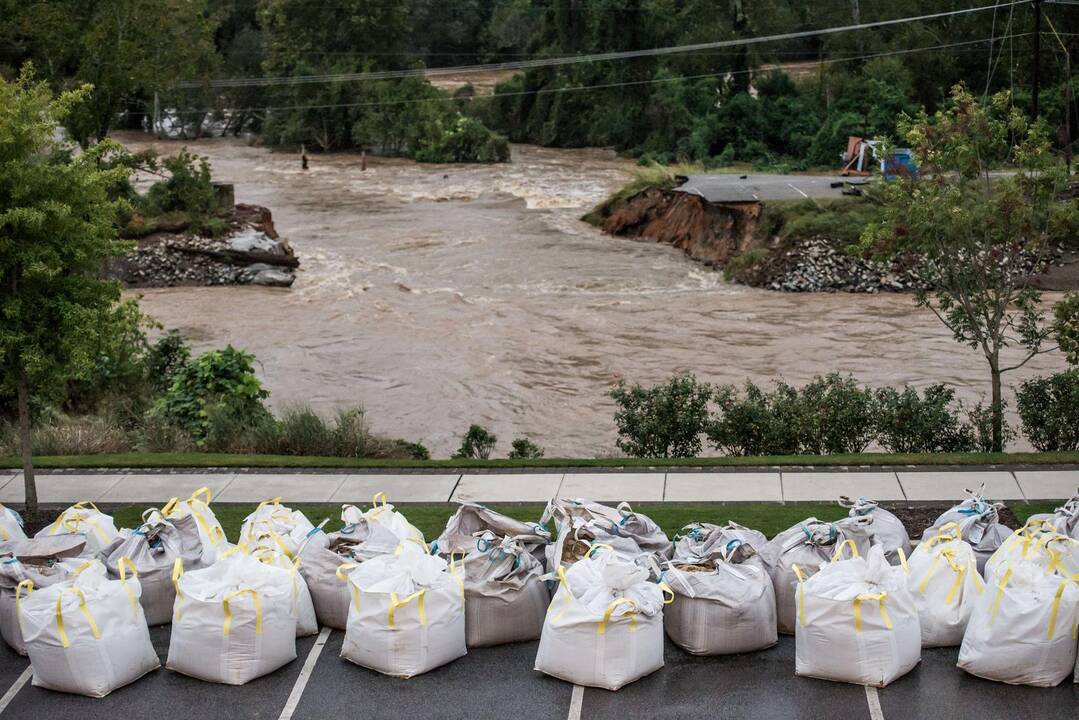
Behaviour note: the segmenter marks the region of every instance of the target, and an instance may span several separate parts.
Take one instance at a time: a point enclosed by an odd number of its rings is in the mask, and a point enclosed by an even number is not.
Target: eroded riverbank
[[[143,308],[167,327],[180,327],[200,349],[230,343],[256,353],[274,405],[307,402],[321,409],[363,403],[377,431],[424,441],[437,456],[448,456],[471,421],[488,425],[501,439],[496,453],[504,456],[514,435],[527,434],[554,455],[604,455],[614,451],[613,405],[604,392],[620,379],[653,383],[683,369],[714,382],[764,381],[779,375],[796,384],[831,370],[851,372],[869,384],[955,384],[963,400],[976,401],[988,390],[982,361],[904,295],[793,295],[732,285],[671,246],[609,237],[577,218],[631,176],[632,163],[601,150],[557,150],[515,145],[513,163],[497,166],[437,166],[374,158],[363,173],[357,155],[313,156],[310,171],[301,171],[298,157],[219,138],[186,144],[212,160],[216,179],[236,184],[236,200],[271,207],[277,229],[303,250],[304,262],[291,291],[258,287],[141,290]],[[1043,356],[1031,362],[1011,381],[1063,367],[1060,356]],[[121,136],[122,140],[145,148],[143,136]],[[156,143],[163,152],[177,151],[181,143]]]

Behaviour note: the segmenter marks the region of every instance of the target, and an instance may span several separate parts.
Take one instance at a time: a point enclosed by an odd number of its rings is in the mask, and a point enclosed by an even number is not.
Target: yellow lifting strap
[[[791,567],[797,578],[799,583],[798,610],[800,624],[804,627],[806,623],[804,584],[806,576],[802,569],[796,564],[792,563]]]
[[[117,564],[119,572],[119,580],[129,599],[133,612],[137,618],[139,607],[139,602],[134,592],[129,585],[127,581],[127,573],[129,568],[131,577],[137,579],[138,575],[136,568],[132,560],[126,556],[122,556],[119,560]]]
[[[1012,570],[1010,567],[1010,563],[1006,563],[1007,570],[1002,577],[998,585],[997,592],[991,607],[990,625],[994,624],[997,617],[1004,592],[1006,587],[1012,576]]]
[[[388,508],[388,498],[385,492],[380,491],[375,494],[372,499],[372,509],[367,514],[372,517],[375,517]],[[381,498],[381,504],[378,502]]]
[[[1075,574],[1070,577],[1065,579],[1060,583],[1054,596],[1047,632],[1047,639],[1052,640],[1054,636],[1056,623],[1059,613],[1059,608],[1063,594],[1069,583],[1075,583],[1079,584],[1079,574]],[[1073,640],[1076,635],[1077,629],[1079,629],[1079,622],[1072,629]]]
[[[606,626],[614,611],[619,607],[623,605],[631,606],[630,621],[629,627],[630,631],[635,631],[637,623],[637,604],[631,599],[622,597],[615,600],[608,605],[602,619],[598,624],[597,631],[598,635],[604,635],[606,631]]]
[[[885,602],[887,597],[887,593],[883,591],[879,593],[868,593],[858,595],[853,601],[853,610],[855,630],[857,634],[862,632],[862,611],[861,606],[862,602],[867,600],[871,601],[875,600],[879,602],[879,610],[882,621],[885,627],[889,630],[893,630],[893,625],[885,607]]]
[[[898,555],[900,559],[901,566],[907,575],[909,576],[910,572],[907,556],[902,547],[896,549]]]
[[[853,540],[848,538],[837,545],[835,552],[832,559],[833,563],[842,559],[842,554],[844,547],[850,547],[851,559],[859,557],[859,552],[857,547]]]
[[[569,607],[572,595],[567,581],[565,567],[561,566],[557,569],[557,574],[559,578],[560,586],[564,587],[566,594],[566,599],[563,607],[555,617],[555,621],[561,619]]]
[[[451,575],[458,585],[462,598],[464,597],[465,592],[463,579],[462,575],[459,571],[463,566],[466,554],[462,552],[461,555],[460,563],[458,563],[454,552],[451,551],[448,569]]]
[[[427,590],[420,590],[413,593],[402,600],[398,600],[398,594],[394,592],[390,592],[390,603],[387,616],[387,621],[389,629],[396,629],[395,620],[395,613],[398,608],[406,606],[413,600],[417,600],[418,618],[421,625],[427,624],[424,602],[424,596]]]
[[[675,596],[673,589],[665,582],[657,583],[664,596],[663,604],[666,605],[673,603]]]
[[[243,595],[250,595],[251,597],[255,612],[255,631],[256,635],[262,634],[262,616],[260,599],[257,591],[251,588],[245,588],[228,593],[222,601],[224,614],[223,635],[227,637],[230,634],[232,621],[232,614],[229,602]]]
[[[21,592],[25,587],[26,591],[26,595],[28,596],[34,591],[35,587],[33,582],[30,578],[22,581],[16,586],[15,597],[15,603],[16,617],[19,623],[20,631],[22,627],[21,612]]]
[[[171,577],[177,600],[175,604],[175,615],[174,620],[180,620],[182,613],[182,606],[184,599],[184,595],[178,583],[184,572],[183,563],[182,558],[177,558],[174,563]]]
[[[86,620],[96,641],[100,639],[101,635],[95,619],[87,606],[85,595],[81,589],[73,587],[67,587],[62,589],[57,598],[55,609],[55,618],[58,632],[63,648],[68,649],[70,646],[69,638],[65,629],[62,611],[62,603],[65,593],[70,592],[77,594],[79,598],[79,608]]]

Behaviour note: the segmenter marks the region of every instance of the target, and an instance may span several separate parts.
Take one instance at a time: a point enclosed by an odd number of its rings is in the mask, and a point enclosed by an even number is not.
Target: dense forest
[[[740,161],[794,168],[834,164],[851,134],[876,137],[892,135],[899,112],[933,111],[957,81],[982,96],[1007,89],[1018,106],[1030,111],[1036,74],[1041,86],[1039,110],[1063,147],[1076,137],[1079,84],[1072,79],[1071,136],[1065,136],[1067,55],[1079,46],[1079,6],[1043,2],[1040,61],[1035,63],[1036,20],[1031,2],[1001,2],[994,8],[866,29],[667,54],[529,68],[517,74],[503,72],[492,96],[466,84],[450,94],[415,74],[376,80],[344,78],[340,75],[493,64],[758,38],[983,7],[987,0],[560,0],[0,0],[0,74],[12,77],[27,60],[57,89],[92,83],[93,99],[69,124],[69,132],[84,144],[106,136],[114,127],[147,127],[157,108],[184,134],[254,132],[269,143],[321,150],[362,149],[434,161],[507,159],[508,140],[558,146],[602,145],[658,161],[691,160],[714,166]],[[224,78],[247,80],[222,87],[211,84]]]

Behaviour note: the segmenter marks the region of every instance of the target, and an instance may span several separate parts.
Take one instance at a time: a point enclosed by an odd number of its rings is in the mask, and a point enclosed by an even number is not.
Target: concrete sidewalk
[[[83,500],[106,503],[153,503],[188,494],[205,485],[211,489],[215,503],[249,503],[280,495],[285,502],[331,503],[368,501],[376,492],[386,492],[391,501],[434,503],[453,501],[502,502],[544,502],[553,497],[585,497],[600,501],[663,502],[797,502],[832,501],[842,495],[916,504],[956,501],[984,483],[986,498],[1004,501],[1051,501],[1069,498],[1079,486],[1079,469],[958,470],[929,468],[880,471],[857,468],[814,471],[805,469],[740,472],[726,468],[705,472],[564,472],[456,473],[420,472],[378,473],[335,471],[280,472],[189,470],[113,472],[80,471],[39,473],[37,477],[39,500],[44,503],[67,503]],[[25,500],[21,472],[0,472],[0,503],[17,504]]]

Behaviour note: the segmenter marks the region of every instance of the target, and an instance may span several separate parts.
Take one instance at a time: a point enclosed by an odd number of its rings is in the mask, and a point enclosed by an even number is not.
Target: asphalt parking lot
[[[0,651],[0,681],[4,690],[0,718],[74,717],[91,720],[154,716],[156,720],[216,718],[323,720],[330,718],[443,718],[447,719],[522,718],[537,720],[716,717],[752,720],[800,719],[859,720],[942,718],[953,720],[999,718],[1074,719],[1079,716],[1079,685],[1068,682],[1051,689],[1014,687],[973,678],[955,667],[956,649],[925,649],[920,667],[885,689],[868,691],[861,687],[794,676],[794,638],[783,637],[777,647],[753,654],[708,658],[691,657],[668,642],[665,668],[616,692],[577,688],[532,670],[537,643],[477,649],[452,664],[410,680],[393,679],[354,665],[338,657],[344,634],[336,630],[327,636],[314,664],[306,662],[317,644],[314,636],[297,641],[298,659],[281,670],[240,687],[205,683],[162,668],[101,700],[63,694],[18,684],[29,664],[5,646]],[[151,629],[151,636],[164,664],[169,638],[168,626]],[[313,666],[309,675],[303,672],[305,665]]]

